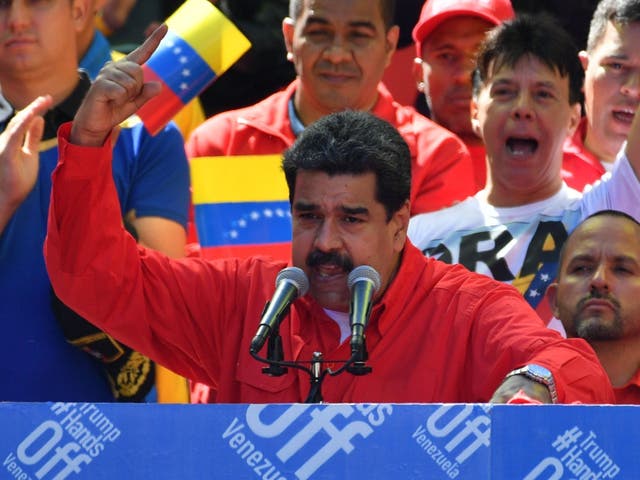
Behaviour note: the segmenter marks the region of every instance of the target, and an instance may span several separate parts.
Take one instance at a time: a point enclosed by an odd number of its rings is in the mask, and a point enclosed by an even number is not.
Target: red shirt
[[[616,399],[616,404],[633,404],[640,405],[640,368],[628,383],[628,384],[623,387],[619,388],[614,388],[614,392]]]
[[[304,402],[311,384],[307,374],[291,367],[286,375],[272,378],[261,373],[262,364],[250,357],[248,350],[266,301],[273,295],[275,276],[286,264],[261,258],[208,260],[193,258],[174,260],[139,246],[123,230],[114,186],[109,172],[111,153],[110,144],[98,149],[68,145],[70,124],[60,130],[60,163],[55,172],[45,255],[51,281],[60,299],[98,327],[169,368],[189,378],[216,387],[218,402]],[[468,271],[460,265],[448,265],[426,257],[408,241],[396,277],[372,311],[366,339],[372,373],[360,377],[346,373],[325,379],[322,391],[326,402],[487,402],[508,371],[528,363],[538,363],[552,370],[561,402],[612,403],[613,394],[607,377],[590,346],[581,339],[563,339],[557,332],[547,329],[514,288]],[[281,327],[285,359],[308,361],[317,350],[330,360],[346,360],[349,356],[349,340],[339,344],[339,327],[309,295],[295,301]],[[340,362],[329,365],[336,369]]]
[[[387,121],[397,128],[409,146],[412,162],[411,214],[416,214],[441,209],[476,193],[473,165],[465,145],[457,136],[418,113],[413,107],[398,104],[381,83],[378,88],[378,100],[373,110],[375,115]],[[209,119],[195,130],[186,144],[188,157],[280,154],[295,141],[288,113],[288,103],[299,83],[295,81],[283,91],[275,93],[259,103],[242,109],[221,113]]]
[[[583,117],[573,135],[566,140],[563,146],[563,152],[562,175],[563,179],[570,187],[582,192],[585,186],[590,185],[599,179],[606,171],[600,161],[584,145],[584,139],[586,135],[586,117]]]
[[[477,191],[482,190],[486,185],[487,175],[487,171],[486,150],[484,144],[478,144],[472,145],[466,144],[474,166],[474,172]]]

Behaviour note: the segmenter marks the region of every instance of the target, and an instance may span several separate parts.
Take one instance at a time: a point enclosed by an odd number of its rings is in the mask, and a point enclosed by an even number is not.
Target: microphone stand
[[[352,353],[353,362],[347,364],[346,369],[349,373],[357,376],[361,376],[372,372],[372,368],[365,363],[368,358],[368,354],[366,346],[366,339],[364,339],[361,346],[357,350]]]
[[[282,339],[279,333],[279,321],[269,333],[266,358],[260,357],[257,352],[250,350],[250,355],[255,359],[269,366],[262,368],[262,373],[272,376],[281,376],[288,372],[287,367],[295,368],[307,372],[310,376],[310,390],[304,403],[322,403],[323,399],[321,391],[322,383],[327,374],[331,376],[336,376],[347,370],[350,374],[361,376],[372,372],[372,368],[365,363],[368,358],[365,340],[359,348],[353,351],[351,356],[338,370],[333,371],[329,368],[323,370],[322,366],[325,361],[321,352],[313,352],[311,362],[285,361],[282,344]],[[310,363],[310,368],[305,367],[299,363]],[[337,361],[330,361],[336,364]]]
[[[289,311],[289,306],[282,313],[278,320],[273,326],[268,335],[267,354],[267,359],[268,367],[263,367],[261,373],[276,377],[284,375],[289,370],[281,364],[284,358],[282,343],[282,339],[279,332],[279,327],[281,320],[287,316]],[[269,306],[270,302],[266,302],[263,314]]]
[[[282,343],[282,339],[279,333],[279,328],[275,327],[269,335],[267,349],[267,358],[268,366],[262,368],[262,373],[275,377],[284,375],[289,370],[281,364],[284,358]]]
[[[324,376],[324,372],[322,372],[322,364],[323,356],[321,352],[314,352],[312,357],[311,366],[311,385],[309,393],[305,403],[322,403],[323,401],[321,390],[322,382]]]

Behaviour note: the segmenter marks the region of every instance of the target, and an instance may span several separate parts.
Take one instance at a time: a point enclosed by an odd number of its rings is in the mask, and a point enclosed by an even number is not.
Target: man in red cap
[[[422,9],[420,17],[413,31],[417,54],[414,71],[418,89],[425,94],[427,104],[430,111],[431,119],[458,135],[466,144],[473,158],[476,181],[478,189],[484,188],[486,180],[486,171],[485,151],[482,141],[472,130],[470,118],[470,104],[472,91],[471,76],[475,63],[476,52],[487,31],[504,21],[514,17],[514,11],[509,0],[427,0]]]

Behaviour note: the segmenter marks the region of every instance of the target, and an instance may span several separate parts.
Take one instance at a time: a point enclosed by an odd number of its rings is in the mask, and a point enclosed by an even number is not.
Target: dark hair
[[[388,220],[400,209],[409,198],[411,185],[411,158],[409,148],[400,134],[392,125],[368,112],[360,111],[344,111],[325,116],[306,128],[291,147],[285,151],[282,164],[289,190],[289,199],[292,203],[295,192],[296,178],[298,171],[314,171],[323,172],[329,175],[351,174],[356,175],[372,172],[376,177],[376,186],[375,199],[384,205]]]
[[[573,105],[581,101],[584,72],[578,56],[578,50],[572,38],[553,17],[547,14],[530,15],[522,14],[511,20],[504,22],[491,30],[480,48],[473,77],[474,95],[477,95],[488,79],[490,74],[497,71],[504,66],[514,67],[521,58],[528,56],[535,57],[551,69],[556,71],[563,77],[568,76],[569,84],[569,103]]]
[[[631,23],[640,22],[640,0],[601,0],[598,4],[591,20],[587,43],[587,51],[591,52],[595,49],[605,33],[607,23],[610,21],[616,24],[625,26]]]
[[[622,211],[610,209],[604,209],[596,212],[588,216],[579,223],[569,235],[562,246],[559,255],[557,271],[557,278],[560,279],[562,265],[566,254],[566,247],[573,233],[576,232],[581,225],[590,219],[602,216],[607,216],[625,219],[631,222],[640,228],[640,222],[630,215]]]
[[[379,4],[385,26],[387,30],[393,26],[395,21],[395,12],[396,0],[377,0]],[[305,0],[290,0],[289,7],[289,17],[296,21],[302,14]]]

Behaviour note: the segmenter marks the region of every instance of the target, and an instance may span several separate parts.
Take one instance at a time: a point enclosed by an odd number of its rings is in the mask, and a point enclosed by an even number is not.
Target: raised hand
[[[167,28],[164,24],[159,27],[136,49],[121,60],[107,64],[101,71],[91,87],[75,116],[70,136],[71,143],[88,146],[98,146],[102,145],[112,129],[138,110],[144,103],[159,93],[161,87],[158,82],[144,82],[142,66],[153,53],[166,33]]]
[[[43,134],[44,122],[42,115],[52,106],[52,99],[49,95],[38,97],[25,108],[14,116],[5,130],[0,136],[0,234],[4,229],[6,223],[33,188],[37,179],[39,164],[39,143]]]

